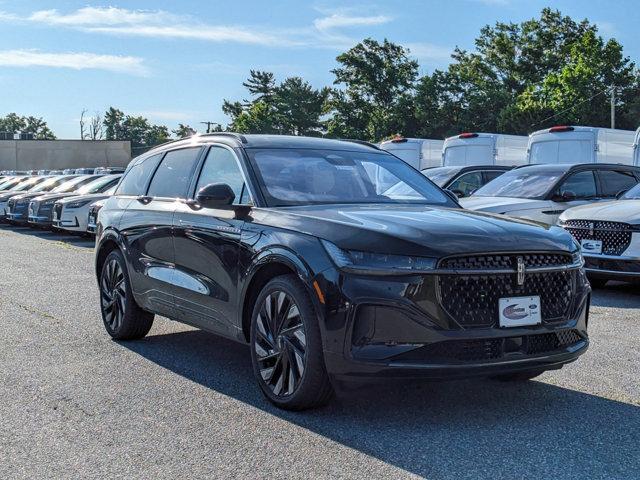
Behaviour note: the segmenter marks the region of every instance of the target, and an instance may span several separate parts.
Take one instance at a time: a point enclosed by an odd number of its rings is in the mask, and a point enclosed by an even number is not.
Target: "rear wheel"
[[[295,275],[285,275],[273,279],[263,289],[259,295],[254,306],[251,327],[251,351],[254,374],[264,395],[278,407],[291,410],[301,410],[321,406],[329,401],[333,392],[325,367],[319,326],[309,295]]]
[[[101,312],[105,328],[112,338],[122,340],[129,340],[142,338],[148,333],[153,323],[154,315],[141,309],[134,300],[124,259],[120,251],[114,250],[107,257],[103,265],[99,283]]]
[[[490,378],[500,381],[507,382],[522,382],[530,380],[542,374],[546,370],[532,370],[534,371],[529,371],[513,373],[509,374],[497,375]]]

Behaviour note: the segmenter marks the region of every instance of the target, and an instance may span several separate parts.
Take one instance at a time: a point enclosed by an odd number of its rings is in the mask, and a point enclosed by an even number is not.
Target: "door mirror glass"
[[[196,200],[203,208],[218,208],[231,205],[235,199],[235,195],[232,189],[228,184],[222,183],[213,183],[215,184],[210,184],[203,187],[197,192]]]
[[[448,189],[443,189],[443,190],[447,195],[449,197],[457,204],[458,204],[458,196],[455,192]]]
[[[576,200],[577,196],[575,192],[569,190],[565,190],[557,195],[556,196],[555,200],[558,201],[564,202],[568,202]]]

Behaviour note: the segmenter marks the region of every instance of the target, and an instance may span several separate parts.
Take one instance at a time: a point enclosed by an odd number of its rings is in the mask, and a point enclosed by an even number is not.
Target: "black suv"
[[[404,162],[372,145],[328,139],[219,133],[192,137],[155,148],[130,162],[114,196],[106,200],[98,215],[95,263],[104,325],[111,337],[124,340],[145,337],[156,313],[249,344],[255,376],[266,397],[282,408],[303,409],[326,403],[338,381],[395,376],[441,378],[484,376],[523,381],[577,359],[588,347],[587,328],[590,288],[584,274],[582,256],[571,235],[560,228],[462,210],[455,199]],[[391,178],[408,185],[397,195],[389,193],[385,181]]]

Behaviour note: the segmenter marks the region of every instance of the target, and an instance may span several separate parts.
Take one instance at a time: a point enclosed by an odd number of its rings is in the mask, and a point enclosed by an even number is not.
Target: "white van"
[[[526,157],[528,141],[528,137],[524,136],[484,133],[463,133],[458,135],[445,139],[442,154],[442,166],[451,166],[486,165],[517,166],[526,164]]]
[[[380,149],[387,151],[400,158],[410,165],[419,170],[440,166],[443,145],[445,141],[441,140],[411,138],[395,137],[393,139],[381,142]]]
[[[528,150],[528,164],[550,164],[613,163],[631,165],[634,160],[634,140],[637,132],[625,130],[578,126],[557,126],[551,128],[537,131],[530,134]]]

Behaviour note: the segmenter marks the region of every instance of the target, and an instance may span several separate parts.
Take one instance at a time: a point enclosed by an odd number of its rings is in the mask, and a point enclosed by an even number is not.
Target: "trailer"
[[[529,139],[525,136],[487,133],[464,133],[444,139],[442,158],[442,166],[494,165],[507,166],[517,166],[526,164],[527,158],[527,147]]]
[[[554,164],[610,163],[632,165],[634,161],[634,146],[637,142],[637,133],[633,131],[595,127],[577,126],[557,126],[546,129],[539,130],[530,134],[527,157],[527,164]]]
[[[397,136],[394,138],[380,143],[380,148],[400,158],[410,165],[419,170],[440,166],[443,145],[445,141],[432,139],[406,138]]]

